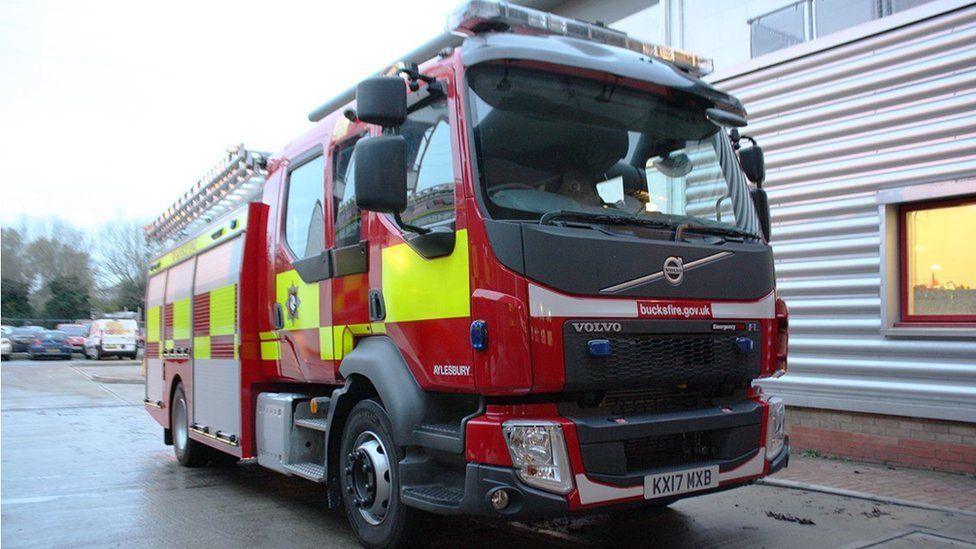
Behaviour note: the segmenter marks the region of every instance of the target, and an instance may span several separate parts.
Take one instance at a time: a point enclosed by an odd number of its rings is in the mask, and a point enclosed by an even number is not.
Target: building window
[[[900,12],[923,4],[933,0],[802,0],[749,20],[751,57],[756,57],[837,32],[864,23]]]
[[[901,278],[901,322],[905,324],[926,323],[976,323],[976,243],[972,240],[976,234],[976,196],[958,199],[904,204],[899,207]]]

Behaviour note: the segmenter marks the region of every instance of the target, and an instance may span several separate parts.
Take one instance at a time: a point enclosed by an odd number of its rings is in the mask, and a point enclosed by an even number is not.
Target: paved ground
[[[791,458],[790,467],[772,478],[816,485],[828,485],[834,488],[875,495],[885,498],[911,501],[929,505],[965,510],[976,514],[976,476],[936,472],[905,468],[898,468],[834,459],[828,459],[796,455]]]
[[[7,547],[180,546],[239,547],[346,547],[355,546],[342,513],[324,511],[321,491],[316,485],[278,475],[254,465],[191,470],[177,466],[170,448],[162,445],[161,431],[141,409],[142,385],[123,383],[100,383],[97,376],[125,377],[138,371],[139,365],[117,363],[12,361],[3,363],[0,378],[2,385],[2,544]],[[577,546],[771,547],[976,547],[976,517],[968,514],[925,510],[818,493],[758,485],[720,494],[685,500],[665,509],[613,516],[599,515],[533,524],[492,524],[462,519],[439,519],[430,527],[429,544],[448,547]]]

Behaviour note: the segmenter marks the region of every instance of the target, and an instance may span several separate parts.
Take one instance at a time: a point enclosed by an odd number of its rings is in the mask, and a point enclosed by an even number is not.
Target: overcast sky
[[[228,146],[242,142],[250,148],[276,151],[310,126],[305,114],[313,108],[442,30],[448,13],[458,0],[398,1],[394,0],[232,1],[96,1],[0,0],[0,209],[4,226],[18,223],[21,216],[60,217],[84,228],[93,228],[120,216],[150,220],[192,185]]]

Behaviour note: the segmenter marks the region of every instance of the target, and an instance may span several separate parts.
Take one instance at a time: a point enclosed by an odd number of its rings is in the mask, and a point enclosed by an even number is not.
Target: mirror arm
[[[409,80],[409,87],[412,92],[418,91],[419,87],[418,81],[426,82],[428,93],[432,95],[439,94],[444,95],[445,93],[443,86],[436,78],[419,72],[419,66],[415,63],[410,63],[400,67],[397,74],[403,74],[407,76]]]
[[[429,229],[408,224],[403,221],[399,212],[393,214],[393,217],[398,226],[403,230],[410,231],[422,235],[427,234],[432,231]]]

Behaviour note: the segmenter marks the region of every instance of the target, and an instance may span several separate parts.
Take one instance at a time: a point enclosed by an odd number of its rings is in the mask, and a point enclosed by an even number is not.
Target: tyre
[[[171,414],[170,423],[173,435],[173,445],[175,456],[180,464],[187,467],[199,467],[205,465],[210,456],[207,446],[189,438],[188,407],[182,382],[176,387],[171,404]]]
[[[391,423],[385,410],[376,401],[364,400],[355,406],[348,417],[344,428],[340,452],[340,482],[345,510],[355,535],[363,546],[374,548],[400,547],[410,545],[418,539],[416,534],[422,527],[421,522],[426,518],[422,512],[402,504],[398,496],[400,492],[399,462],[402,457],[393,440]]]

